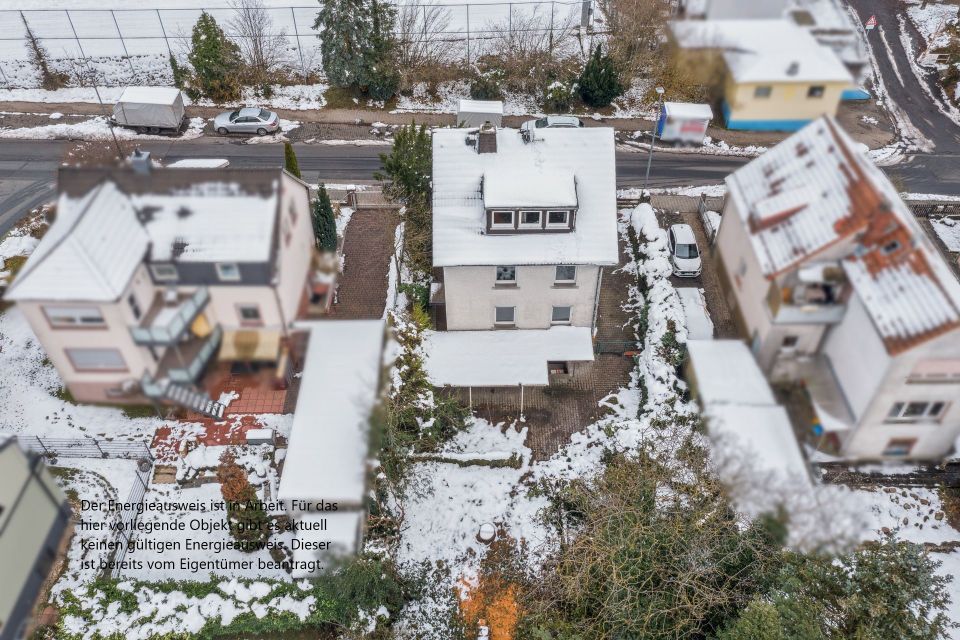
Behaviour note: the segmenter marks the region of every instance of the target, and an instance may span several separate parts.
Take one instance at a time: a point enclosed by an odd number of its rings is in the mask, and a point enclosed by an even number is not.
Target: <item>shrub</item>
[[[579,91],[584,103],[591,107],[604,107],[609,105],[615,98],[623,93],[625,89],[612,58],[602,52],[601,45],[598,44],[583,70],[579,80]]]
[[[337,230],[332,207],[328,193],[323,184],[318,187],[317,198],[314,202],[314,206],[312,214],[312,221],[317,249],[322,251],[331,252],[335,251],[337,246]]]
[[[48,90],[55,90],[65,86],[69,78],[68,74],[55,70],[50,67],[47,51],[33,33],[24,15],[21,12],[21,18],[24,24],[30,61],[39,73],[42,88]]]
[[[242,549],[249,552],[256,550],[269,536],[267,516],[255,490],[248,480],[246,470],[237,463],[234,454],[229,450],[221,457],[217,472],[217,478],[221,486],[221,493],[226,505],[231,535],[242,544]]]
[[[577,90],[577,84],[571,82],[554,81],[547,88],[544,98],[544,110],[548,112],[557,113],[563,113],[570,110]]]
[[[477,100],[502,100],[504,96],[503,91],[503,83],[504,79],[501,71],[495,69],[492,69],[475,73],[470,85],[470,98]]]

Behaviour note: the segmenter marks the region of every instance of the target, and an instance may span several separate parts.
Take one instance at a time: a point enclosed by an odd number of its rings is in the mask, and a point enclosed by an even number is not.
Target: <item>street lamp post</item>
[[[655,90],[658,95],[658,106],[657,117],[653,125],[652,136],[648,156],[648,160],[643,190],[645,195],[647,193],[649,178],[652,162],[652,158],[657,134],[657,130],[662,113],[664,97],[664,88],[659,86]]]

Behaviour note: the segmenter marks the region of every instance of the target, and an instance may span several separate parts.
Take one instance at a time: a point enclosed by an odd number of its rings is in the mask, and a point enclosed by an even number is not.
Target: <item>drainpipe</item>
[[[594,306],[591,330],[591,337],[593,338],[596,334],[597,320],[599,308],[599,300],[600,290],[602,283],[602,266],[598,266],[598,274],[596,284]]]

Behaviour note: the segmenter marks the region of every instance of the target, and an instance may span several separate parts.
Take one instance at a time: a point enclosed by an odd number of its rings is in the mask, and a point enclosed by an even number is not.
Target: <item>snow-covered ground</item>
[[[927,2],[925,7],[920,4],[912,4],[907,7],[907,14],[912,22],[923,37],[929,48],[936,48],[943,47],[949,44],[951,38],[944,31],[946,26],[957,23],[957,5],[949,3]]]
[[[930,222],[933,229],[948,251],[955,252],[960,252],[960,218],[952,217],[943,217],[941,218],[931,218]]]
[[[0,138],[31,139],[109,140],[115,135],[118,139],[127,140],[170,140],[168,136],[138,134],[133,130],[121,127],[112,127],[106,117],[98,116],[86,121],[71,124],[65,123],[58,123],[31,127],[0,129]],[[206,123],[203,118],[196,117],[191,119],[187,130],[181,135],[180,139],[193,139],[201,136]]]

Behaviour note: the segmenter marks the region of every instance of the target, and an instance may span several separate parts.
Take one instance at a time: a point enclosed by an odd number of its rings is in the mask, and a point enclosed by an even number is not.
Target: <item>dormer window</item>
[[[542,227],[542,211],[538,210],[520,210],[520,228],[533,228],[538,229]]]
[[[493,210],[491,218],[491,229],[514,229],[514,212],[510,210]]]
[[[547,228],[569,228],[569,211],[559,210],[547,211]]]

